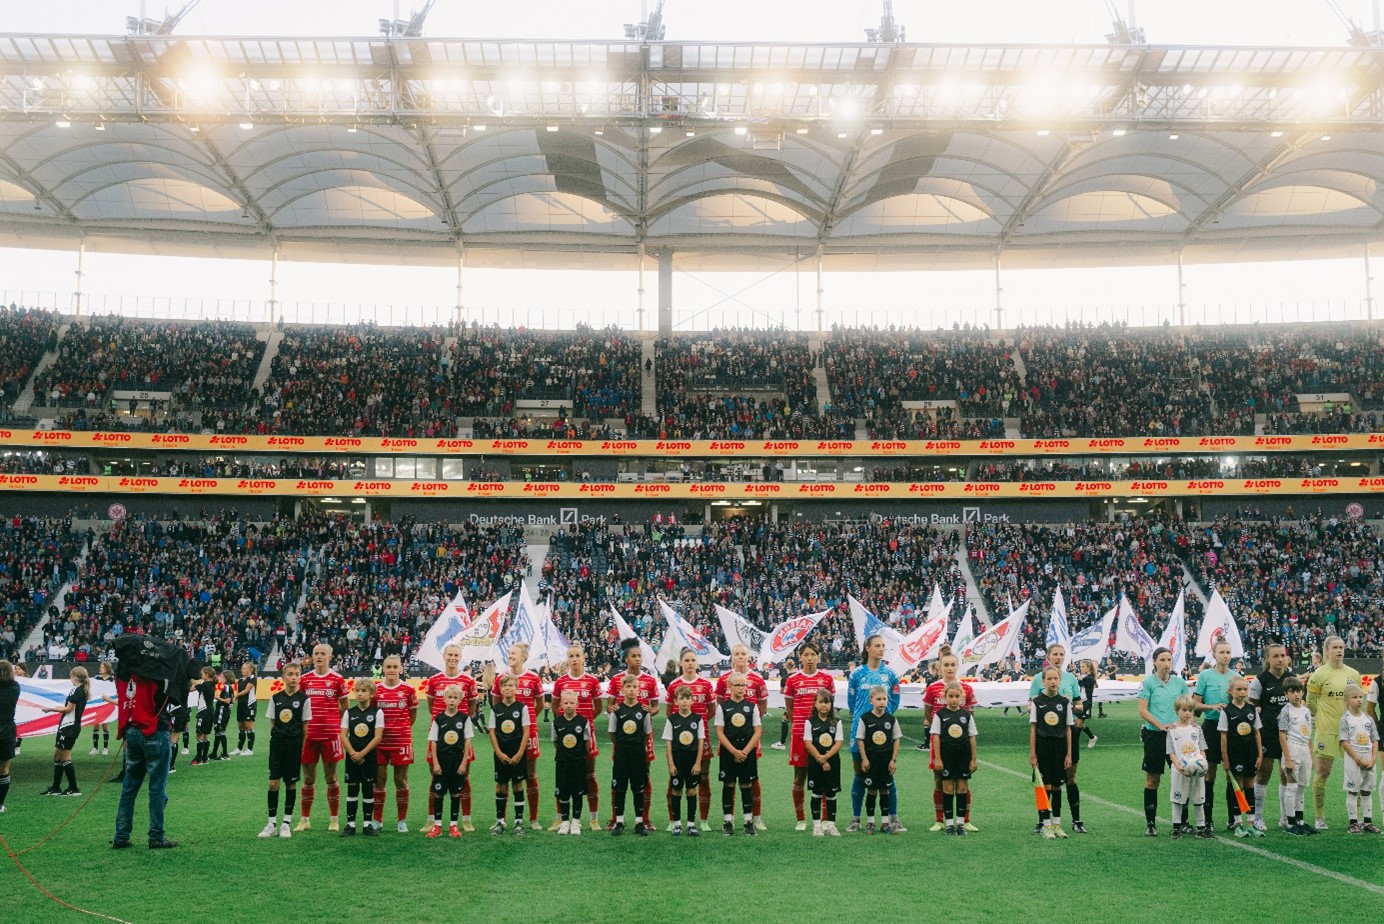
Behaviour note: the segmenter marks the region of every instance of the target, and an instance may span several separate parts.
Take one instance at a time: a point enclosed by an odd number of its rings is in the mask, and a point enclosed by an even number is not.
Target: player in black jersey
[[[492,707],[492,720],[489,732],[495,759],[496,804],[497,820],[490,830],[492,835],[502,835],[506,832],[505,811],[510,788],[513,792],[515,807],[514,835],[525,836],[523,821],[525,787],[528,777],[528,758],[529,721],[528,708],[517,699],[518,679],[514,674],[508,674],[499,680],[501,699]]]
[[[428,733],[428,755],[432,773],[432,787],[439,814],[445,797],[450,796],[450,822],[448,833],[451,838],[463,836],[459,826],[461,798],[470,765],[468,744],[474,735],[469,715],[461,710],[463,695],[460,686],[450,685],[443,692],[444,710],[434,718]],[[427,833],[428,838],[440,837],[442,831],[440,823],[434,823]]]
[[[1288,703],[1284,684],[1292,677],[1287,649],[1282,644],[1270,644],[1265,647],[1265,668],[1250,684],[1249,701],[1259,709],[1261,732],[1262,757],[1253,790],[1255,797],[1253,827],[1258,831],[1266,830],[1262,815],[1267,797],[1267,785],[1273,774],[1275,761],[1279,762],[1279,785],[1285,787],[1285,777],[1282,771],[1282,753],[1278,720],[1283,708]],[[1288,820],[1280,818],[1281,827]]]
[[[624,805],[627,791],[632,790],[636,820],[634,832],[639,836],[648,836],[651,827],[642,821],[650,766],[646,754],[652,732],[652,718],[647,708],[638,701],[639,687],[638,678],[627,674],[621,682],[622,701],[611,710],[608,728],[613,746],[613,775],[612,784],[615,821],[611,828],[611,835],[620,837],[624,832]]]
[[[860,743],[861,768],[865,776],[866,799],[865,804],[867,822],[864,829],[867,834],[874,834],[876,830],[875,816],[877,800],[884,817],[878,829],[881,833],[892,834],[893,828],[888,813],[890,789],[896,771],[901,729],[896,717],[887,711],[889,692],[884,686],[873,686],[870,691],[871,710],[864,713],[856,720],[855,737]]]
[[[1221,751],[1226,771],[1226,797],[1229,828],[1236,837],[1263,836],[1263,832],[1256,829],[1251,821],[1255,803],[1250,802],[1248,813],[1242,818],[1234,783],[1238,782],[1249,800],[1254,800],[1253,779],[1257,773],[1262,757],[1261,722],[1258,710],[1249,702],[1249,683],[1241,676],[1230,680],[1228,691],[1230,702],[1221,708],[1217,727],[1221,738]]]
[[[200,679],[196,683],[194,689],[197,695],[197,713],[195,723],[196,747],[192,767],[202,766],[209,762],[210,739],[213,729],[216,694],[216,686],[215,671],[210,667],[203,667],[200,672]]]
[[[745,674],[736,672],[727,677],[728,699],[719,703],[716,715],[716,730],[719,747],[719,778],[722,784],[723,835],[734,835],[734,811],[735,789],[738,784],[741,791],[745,833],[754,837],[757,833],[753,820],[753,784],[757,778],[757,750],[763,730],[758,708],[745,698],[748,682]]]
[[[356,817],[358,806],[362,811],[362,836],[377,836],[380,830],[373,822],[374,787],[377,767],[376,752],[384,733],[384,714],[374,703],[376,688],[373,681],[361,678],[354,681],[352,688],[354,703],[342,714],[341,731],[347,786],[347,824],[341,834],[342,838],[356,835]]]
[[[944,707],[934,712],[929,732],[933,752],[941,766],[943,797],[943,814],[946,821],[945,833],[949,835],[964,836],[967,832],[964,824],[969,793],[969,780],[977,768],[976,745],[976,729],[972,713],[964,708],[964,691],[960,681],[951,681],[944,690]]]
[[[241,668],[241,675],[234,689],[236,718],[238,729],[238,746],[232,753],[244,756],[253,756],[255,737],[254,725],[257,711],[257,681],[254,664],[246,661]]]
[[[1066,781],[1067,769],[1071,767],[1072,729],[1074,718],[1070,700],[1058,693],[1061,677],[1058,668],[1050,666],[1043,671],[1043,691],[1030,702],[1030,763],[1037,770],[1050,801],[1050,809],[1039,811],[1045,839],[1064,839],[1068,836],[1061,826],[1062,788]]]
[[[594,730],[589,719],[577,712],[579,694],[575,690],[566,690],[560,694],[557,714],[553,716],[550,733],[555,747],[555,787],[559,816],[558,834],[580,836],[582,829],[583,796],[587,794],[586,766],[593,740]]]
[[[829,690],[820,687],[815,693],[813,711],[803,726],[804,749],[808,759],[806,778],[806,787],[811,796],[811,810],[813,821],[813,835],[839,837],[840,833],[835,824],[836,808],[836,795],[841,791],[841,765],[840,752],[844,743],[842,726],[835,709],[834,694]]]
[[[282,671],[283,689],[272,696],[270,702],[271,723],[269,761],[268,807],[269,821],[259,834],[261,838],[275,837],[280,787],[285,787],[283,818],[277,826],[277,837],[291,838],[291,819],[296,800],[296,786],[301,774],[301,752],[307,725],[312,716],[311,700],[300,687],[301,667],[295,662],[287,662]],[[204,668],[204,677],[209,670]]]
[[[675,712],[669,715],[664,726],[663,737],[669,770],[671,794],[669,804],[674,837],[682,834],[682,802],[685,793],[687,817],[686,833],[692,837],[700,837],[695,812],[697,808],[703,769],[701,762],[706,732],[704,721],[692,712],[693,692],[689,686],[680,686],[674,694]]]
[[[62,705],[53,707],[42,707],[41,712],[61,714],[55,742],[53,783],[43,794],[53,796],[80,796],[71,757],[71,753],[80,735],[83,712],[90,697],[89,675],[84,667],[73,667],[70,674],[71,690]],[[67,781],[67,789],[60,788],[65,774]]]
[[[216,688],[213,718],[214,733],[210,760],[229,760],[227,732],[237,684],[234,674],[228,670],[221,674]]]

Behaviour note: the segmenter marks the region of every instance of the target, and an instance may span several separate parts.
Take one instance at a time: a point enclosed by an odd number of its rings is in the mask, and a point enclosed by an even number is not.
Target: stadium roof
[[[511,266],[628,266],[637,247],[670,248],[701,268],[747,268],[768,255],[822,253],[838,269],[984,266],[1000,251],[1006,266],[1167,261],[1183,249],[1189,262],[1355,253],[1384,235],[1384,50],[1361,48],[1214,48],[1147,46],[966,46],[487,41],[395,38],[327,39],[0,35],[0,246],[72,247],[83,238],[109,251],[243,256],[279,249],[286,258],[443,264],[464,244],[469,264]]]

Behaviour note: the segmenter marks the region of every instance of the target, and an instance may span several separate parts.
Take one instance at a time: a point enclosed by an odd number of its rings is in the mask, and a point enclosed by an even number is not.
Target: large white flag
[[[474,618],[468,627],[450,640],[461,648],[463,663],[491,661],[494,656],[497,643],[501,636],[513,592],[511,591],[492,603],[478,616]]]
[[[672,660],[677,660],[677,654],[684,648],[690,648],[696,655],[700,666],[715,665],[727,660],[727,656],[715,648],[707,638],[678,613],[666,601],[659,599],[659,607],[668,627],[664,642],[665,651],[672,650]]]
[[[958,656],[962,649],[969,644],[976,634],[976,621],[973,607],[968,605],[966,610],[960,618],[951,642],[951,648]]]
[[[1216,642],[1223,640],[1230,642],[1232,658],[1242,658],[1245,654],[1241,637],[1235,620],[1218,589],[1215,589],[1207,604],[1204,618],[1198,635],[1195,652],[1206,664],[1212,661],[1212,650]]]
[[[526,667],[537,658],[546,664],[546,649],[543,645],[542,632],[542,614],[528,593],[527,586],[521,583],[519,590],[519,601],[508,629],[496,644],[493,659],[497,672],[502,674],[508,671],[507,655],[509,651],[515,644],[524,643],[529,645],[529,654]]]
[[[969,671],[1010,658],[1017,652],[1022,630],[1022,625],[1027,616],[1031,601],[1025,601],[1021,606],[1005,619],[980,634],[958,653],[960,673],[964,675]]]
[[[610,611],[618,636],[621,641],[632,638],[638,640],[643,660],[643,670],[655,674],[659,673],[656,664],[655,653],[650,645],[643,639],[638,636],[612,605]]]
[[[935,616],[931,617],[902,640],[893,659],[888,661],[888,666],[900,675],[911,672],[923,662],[936,658],[941,647],[945,640],[950,616],[945,610]]]
[[[857,642],[858,650],[863,650],[865,641],[869,636],[880,635],[885,643],[884,661],[889,662],[896,658],[899,646],[903,641],[903,636],[896,630],[881,621],[853,596],[847,595]]]
[[[1050,619],[1044,644],[1049,647],[1055,644],[1062,645],[1065,649],[1070,641],[1071,635],[1064,598],[1059,587],[1055,589]]]
[[[456,596],[438,615],[435,621],[428,631],[416,655],[418,660],[440,670],[444,669],[443,650],[448,644],[455,643],[456,638],[472,624],[472,614],[465,601],[463,593],[459,591]]]
[[[1111,608],[1106,614],[1090,626],[1073,636],[1069,645],[1068,663],[1075,664],[1081,661],[1091,660],[1098,665],[1106,657],[1112,625],[1118,613],[1118,606]]]
[[[1172,672],[1176,674],[1185,669],[1186,661],[1185,590],[1179,595],[1158,643],[1159,647],[1166,647],[1172,652],[1173,658]],[[1152,663],[1149,659],[1146,663],[1146,671],[1151,673],[1153,669]]]
[[[569,643],[553,621],[551,609],[546,603],[537,603],[534,608],[537,615],[537,626],[534,639],[531,643],[529,656],[525,664],[526,670],[538,671],[545,668],[558,669],[565,665]]]
[[[719,605],[713,605],[720,622],[728,650],[732,650],[738,645],[744,645],[749,651],[752,659],[759,653],[767,634],[737,614]]]
[[[1117,626],[1114,649],[1133,654],[1147,661],[1155,647],[1153,640],[1144,629],[1137,615],[1126,597],[1122,593],[1118,607]]]
[[[781,664],[796,651],[810,633],[831,612],[827,610],[786,620],[775,627],[763,637],[759,650],[758,664],[761,668],[771,664]]]

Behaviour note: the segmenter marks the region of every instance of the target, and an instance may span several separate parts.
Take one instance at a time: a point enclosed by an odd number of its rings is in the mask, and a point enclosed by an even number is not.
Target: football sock
[[[0,776],[0,806],[4,806],[11,784],[11,777],[8,775]]]
[[[823,797],[814,794],[810,798],[810,805],[813,821],[824,821],[823,808]]]
[[[750,787],[753,799],[753,815],[758,818],[761,814],[761,788],[760,781],[757,779],[752,782]]]
[[[792,786],[792,796],[796,819],[801,822],[805,819],[804,802],[804,786],[796,782]]]
[[[1185,815],[1185,805],[1173,801],[1172,806],[1172,823],[1175,828],[1184,823]]]
[[[1050,799],[1052,808],[1051,813],[1055,823],[1060,823],[1062,807],[1062,788],[1055,785],[1050,792]]]
[[[1235,797],[1235,790],[1229,773],[1226,774],[1226,781],[1225,792],[1227,808],[1227,819],[1228,823],[1236,823],[1239,815],[1239,808],[1238,803]]]
[[[396,786],[395,791],[396,799],[397,821],[406,821],[408,815],[410,796],[410,789],[407,784],[401,785],[396,780]]]
[[[507,796],[507,791],[496,792],[495,800],[497,821],[503,824],[506,816]]]
[[[102,730],[102,745],[103,749],[109,749],[110,734],[109,730]]]
[[[1144,811],[1147,824],[1155,824],[1157,813],[1157,789],[1144,788]]]
[[[618,823],[623,821],[627,791],[628,787],[627,784],[622,784],[613,788],[612,805],[611,804],[612,813],[612,823]]]
[[[372,818],[378,824],[383,824],[384,806],[384,802],[386,794],[386,786],[382,784],[379,786],[381,799],[376,800],[372,808]]]
[[[292,786],[288,786],[285,790],[284,795],[284,814],[283,818],[285,822],[290,821],[294,811],[297,792],[296,788]]]
[[[680,801],[681,794],[675,797],[670,782],[667,786],[665,795],[667,810],[670,818],[677,820],[674,814],[674,801]]]
[[[1358,798],[1356,794],[1351,793],[1347,793],[1346,802],[1347,813],[1349,821],[1353,823],[1357,822],[1358,818]]]
[[[1297,796],[1297,786],[1285,783],[1280,785],[1279,793],[1280,809],[1280,822],[1286,824],[1294,820]]]
[[[1249,824],[1253,819],[1258,817],[1257,808],[1259,804],[1256,787],[1252,787],[1245,792],[1249,809],[1248,818],[1242,815],[1241,820],[1241,824]]]
[[[594,818],[597,814],[598,810],[599,792],[599,784],[596,773],[593,771],[587,772],[587,798],[590,811]]]
[[[60,761],[54,761],[52,783],[50,788],[54,790],[60,790],[64,775],[63,763]]]
[[[875,789],[869,789],[865,797],[865,817],[871,820],[875,817],[877,797]]]
[[[1195,815],[1197,827],[1205,827],[1209,825],[1208,817],[1205,811],[1205,800],[1194,802]]]
[[[966,823],[970,823],[971,813],[972,795],[969,791],[963,794],[958,792],[958,796],[965,796],[963,815]]]
[[[99,729],[93,725],[92,732],[92,747],[95,748],[99,746]]]
[[[786,745],[789,728],[789,721],[785,717],[781,722],[779,743],[781,746]]]
[[[707,795],[707,800],[703,803],[700,797],[700,791],[695,797],[690,791],[685,795],[686,807],[686,819],[689,824],[695,823],[696,816],[693,812],[700,808],[702,816],[704,822],[709,811],[709,789]]]
[[[1069,782],[1066,786],[1066,793],[1071,812],[1071,818],[1074,823],[1080,822],[1081,818],[1080,813],[1080,794],[1078,784]]]
[[[646,780],[643,787],[642,812],[637,811],[646,825],[650,825],[650,820],[649,816],[652,803],[652,784],[651,780]],[[636,808],[641,803],[637,799]]]
[[[451,826],[456,827],[459,820],[461,799],[459,794],[453,794],[450,798],[450,820]]]
[[[306,784],[301,787],[302,791],[302,817],[306,818],[310,817],[314,801],[315,793],[315,784]]]
[[[524,816],[525,800],[525,793],[523,789],[515,788],[513,795],[515,824],[522,824]]]
[[[956,815],[964,821],[968,821],[970,816],[970,796],[969,792],[959,792],[955,794],[956,804]]]
[[[170,772],[173,772],[176,766],[177,756],[178,758],[179,750],[175,745],[170,748]],[[121,772],[123,773],[123,767]]]
[[[430,823],[435,821],[438,816],[437,810],[439,797],[441,798],[440,787],[441,789],[440,777],[434,777],[438,781],[428,791],[428,811],[427,818]],[[348,813],[350,798],[349,792],[350,784],[348,784]]]
[[[742,801],[742,807],[745,818],[749,820],[755,816],[753,810],[755,803],[755,799],[753,793],[753,787],[742,787],[741,791]]]
[[[277,822],[279,799],[279,791],[272,789],[268,791],[268,811],[269,823],[273,824]]]
[[[826,804],[826,821],[830,822],[834,822],[836,818],[836,797],[829,797],[825,800]]]
[[[472,790],[468,775],[463,779],[463,783],[461,795],[462,813],[464,819],[470,819],[472,810]]]
[[[649,787],[634,786],[632,794],[635,815],[642,820],[646,814],[647,806],[646,797],[650,794]]]
[[[897,818],[898,810],[898,794],[897,785],[895,781],[891,779],[888,791],[888,799],[887,803],[888,809],[888,813],[891,818]]]
[[[1214,787],[1214,783],[1204,778],[1200,781],[1206,791],[1204,801],[1204,813],[1206,826],[1214,828],[1214,804],[1215,800]],[[1214,771],[1216,765],[1211,765],[1211,770]]]
[[[360,784],[355,782],[349,782],[347,788],[347,818],[349,824],[354,824],[357,816],[360,788]]]
[[[1319,775],[1314,775],[1312,786],[1313,792],[1313,801],[1316,818],[1324,818],[1327,779]]]
[[[851,786],[851,794],[852,816],[858,820],[861,816],[861,810],[865,792],[864,777],[857,773],[853,778]]]
[[[670,787],[668,799],[668,808],[670,820],[674,822],[680,822],[682,809],[682,793],[673,794]]]
[[[361,784],[362,794],[362,820],[372,820],[374,815],[374,782],[368,779]]]
[[[722,809],[725,820],[732,820],[733,816],[735,801],[735,790],[733,785],[725,784],[722,790]]]
[[[253,729],[246,732],[246,739],[249,751],[254,751],[256,734]]]
[[[67,781],[67,788],[71,790],[77,790],[77,785],[74,764],[69,760],[64,762],[64,770]]]
[[[935,820],[940,823],[947,817],[944,809],[945,797],[940,786],[933,789],[933,802],[935,814]]]
[[[238,741],[237,750],[244,750],[246,741],[246,732],[242,728],[238,733]]]
[[[956,801],[955,794],[951,794],[943,793],[941,797],[943,819],[949,823],[954,823],[955,819],[955,809]]]
[[[1253,814],[1253,819],[1256,823],[1262,821],[1262,812],[1267,799],[1267,784],[1256,782],[1253,789],[1253,800],[1252,804]]]
[[[335,818],[339,815],[340,795],[340,785],[334,780],[329,780],[326,785],[327,796],[330,817]]]
[[[711,785],[709,775],[704,771],[698,781],[697,792],[697,803],[701,820],[706,821],[708,817],[711,803]],[[692,817],[689,811],[688,819]]]
[[[539,792],[539,784],[536,777],[529,777],[526,781],[525,791],[529,807],[529,821],[536,821],[538,816]]]
[[[1051,823],[1051,814],[1050,810],[1044,809],[1039,809],[1039,815],[1040,821],[1044,827],[1049,827]]]
[[[581,796],[578,794],[571,797],[570,802],[571,813],[570,817],[579,827],[582,817],[583,809]]]

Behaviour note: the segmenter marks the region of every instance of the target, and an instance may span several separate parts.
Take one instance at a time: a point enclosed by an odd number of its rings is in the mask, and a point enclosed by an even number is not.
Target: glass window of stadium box
[[[572,465],[568,463],[551,464],[547,463],[517,461],[511,464],[511,479],[516,481],[535,482],[547,482],[568,481],[572,480]]]

